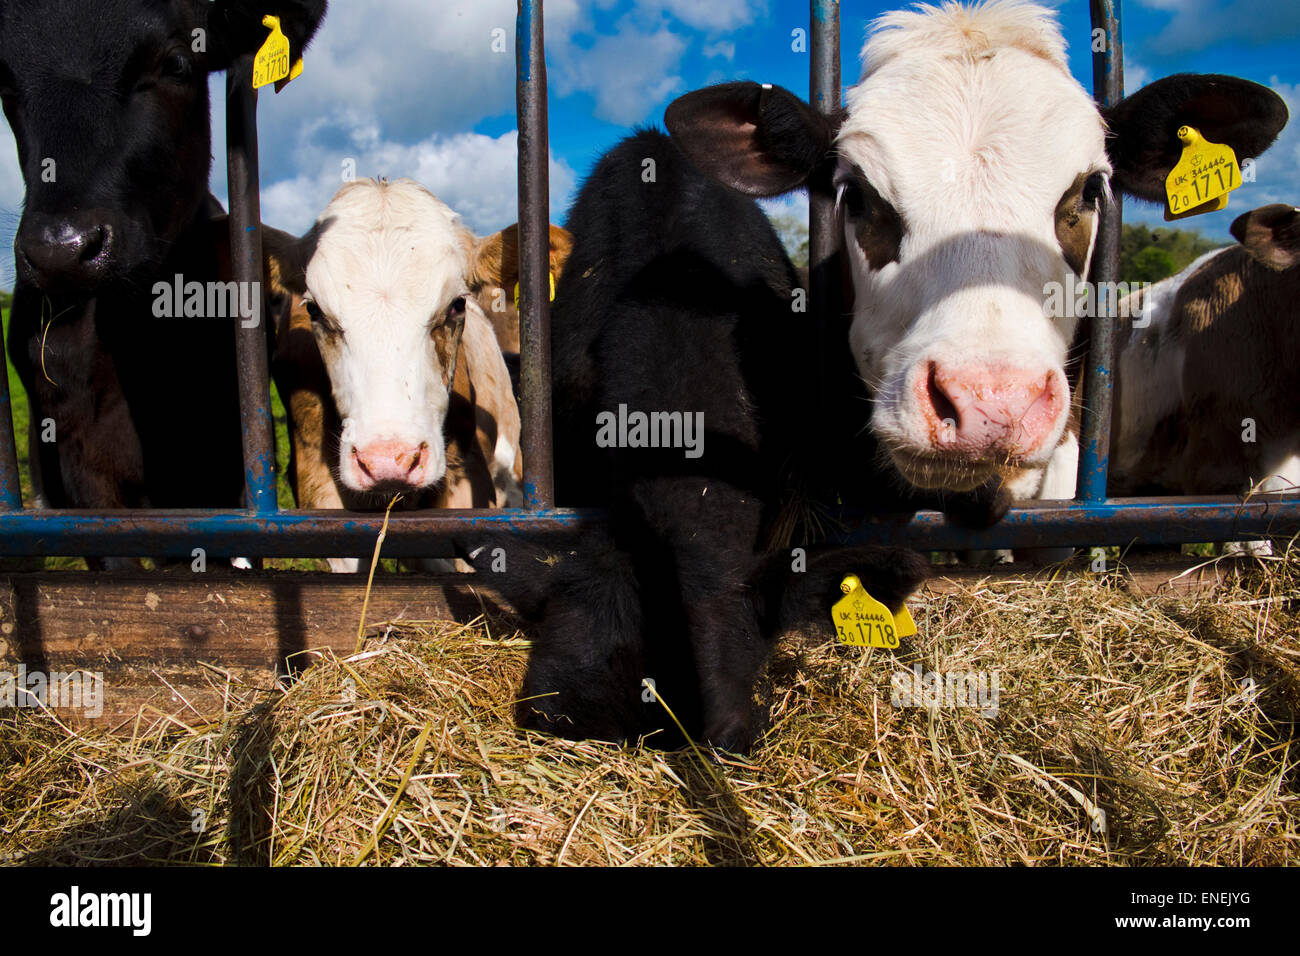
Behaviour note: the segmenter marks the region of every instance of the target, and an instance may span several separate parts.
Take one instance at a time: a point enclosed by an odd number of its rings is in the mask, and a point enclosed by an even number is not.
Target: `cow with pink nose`
[[[953,3],[886,14],[874,24],[863,51],[864,69],[842,112],[826,117],[783,88],[742,81],[699,90],[677,99],[665,114],[673,139],[703,172],[748,195],[773,197],[802,187],[835,198],[844,251],[839,264],[847,300],[829,316],[847,348],[862,396],[834,395],[825,410],[843,436],[860,434],[868,407],[873,438],[908,488],[956,492],[995,489],[994,521],[1012,498],[1073,498],[1078,451],[1067,362],[1076,343],[1077,316],[1051,307],[1054,290],[1088,277],[1100,210],[1115,189],[1149,202],[1163,202],[1164,179],[1181,157],[1180,126],[1194,126],[1207,141],[1230,145],[1240,159],[1257,156],[1272,143],[1288,118],[1284,101],[1269,89],[1235,77],[1185,74],[1158,80],[1103,112],[1069,71],[1065,41],[1052,10],[1017,0],[968,6]]]

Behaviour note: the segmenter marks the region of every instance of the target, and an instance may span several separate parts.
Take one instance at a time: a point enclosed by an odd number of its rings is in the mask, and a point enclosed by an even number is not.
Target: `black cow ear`
[[[269,32],[261,21],[267,14],[279,17],[281,30],[289,41],[291,63],[298,61],[326,14],[327,0],[213,0],[208,17],[209,49],[208,63],[210,71],[224,70],[238,57],[256,52],[267,39]]]
[[[675,143],[697,167],[711,177],[747,195],[767,197],[779,195],[807,185],[826,168],[837,124],[784,88],[750,82],[736,82],[709,87],[683,95],[670,104],[665,114],[665,123]]]
[[[1196,128],[1208,142],[1230,145],[1239,161],[1259,156],[1272,144],[1290,117],[1283,99],[1267,87],[1240,78],[1222,75],[1180,74],[1157,80],[1117,104],[1104,113],[1109,129],[1106,147],[1114,169],[1113,183],[1127,193],[1152,202],[1165,201],[1165,179],[1182,155],[1182,145],[1177,136],[1178,129],[1185,125]]]
[[[1300,263],[1300,208],[1285,204],[1271,204],[1248,212],[1238,217],[1230,227],[1231,233],[1253,258],[1269,268],[1279,271],[1289,269]]]

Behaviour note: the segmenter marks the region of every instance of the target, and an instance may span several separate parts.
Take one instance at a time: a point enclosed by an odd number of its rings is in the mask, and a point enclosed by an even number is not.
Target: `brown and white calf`
[[[1115,496],[1229,494],[1300,489],[1300,369],[1295,362],[1300,353],[1300,208],[1279,204],[1261,207],[1236,218],[1230,229],[1238,244],[1207,254],[1176,276],[1164,280],[1142,294],[1142,324],[1126,326],[1119,333],[1108,491]]]
[[[1181,155],[1178,127],[1193,125],[1210,141],[1229,144],[1240,158],[1256,156],[1271,144],[1288,118],[1284,101],[1267,88],[1234,77],[1187,74],[1158,80],[1103,112],[1071,74],[1055,13],[1032,3],[998,0],[970,7],[952,3],[887,14],[876,21],[863,51],[864,70],[840,114],[827,118],[779,87],[736,82],[687,94],[670,106],[665,118],[675,141],[702,170],[745,194],[770,197],[803,187],[837,198],[852,293],[846,339],[858,374],[871,394],[871,429],[895,469],[911,487],[961,492],[1001,485],[1014,475],[1014,497],[1070,497],[1078,445],[1066,433],[1072,404],[1065,362],[1078,325],[1075,314],[1053,314],[1046,289],[1088,276],[1100,207],[1114,188],[1151,202],[1162,201],[1164,179]]]
[[[491,322],[519,398],[520,316],[517,304],[519,273],[519,245],[517,225],[512,225],[480,241],[469,280],[470,290]],[[554,285],[558,281],[573,245],[571,235],[564,228],[551,224],[549,228],[549,266],[553,299]]]
[[[278,336],[275,372],[293,426],[292,478],[298,507],[368,509],[385,506],[395,492],[403,492],[410,507],[492,508],[522,505],[519,412],[494,328],[471,292],[471,281],[488,269],[478,261],[482,245],[447,206],[416,182],[359,180],[341,188],[308,235],[272,255],[282,263],[281,284],[301,296]],[[335,570],[356,570],[354,559],[331,560]]]

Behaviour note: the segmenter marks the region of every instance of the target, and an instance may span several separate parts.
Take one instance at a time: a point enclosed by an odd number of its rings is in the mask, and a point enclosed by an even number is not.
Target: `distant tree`
[[[0,309],[7,310],[12,306],[12,292],[8,291],[0,290]]]
[[[809,262],[809,245],[808,222],[788,212],[769,216],[772,225],[794,264],[798,267],[807,267]]]
[[[1125,224],[1121,230],[1119,279],[1128,282],[1154,282],[1179,272],[1202,254],[1226,244],[1209,240],[1192,230],[1171,228],[1152,229],[1142,224]]]
[[[1177,272],[1173,255],[1166,249],[1151,245],[1142,249],[1133,256],[1127,276],[1129,282],[1156,282]]]

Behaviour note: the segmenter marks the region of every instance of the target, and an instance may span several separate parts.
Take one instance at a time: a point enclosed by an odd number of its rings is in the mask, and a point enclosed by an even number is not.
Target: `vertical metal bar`
[[[549,273],[549,211],[547,81],[544,47],[543,0],[519,0],[516,41],[517,65],[518,198],[521,349],[522,437],[525,506],[532,510],[554,508],[554,485],[552,427]]]
[[[1094,299],[1099,306],[1089,324],[1089,350],[1083,385],[1084,404],[1081,424],[1077,498],[1084,501],[1100,501],[1106,499],[1111,417],[1114,356],[1114,295],[1100,296],[1100,289],[1113,289],[1114,285],[1102,285],[1118,281],[1122,212],[1122,199],[1117,194],[1112,201],[1102,206],[1090,277],[1094,285]],[[1120,23],[1120,0],[1089,0],[1094,37],[1099,29],[1104,32],[1104,46],[1099,51],[1093,43],[1094,98],[1103,106],[1113,105],[1123,97],[1123,56]]]
[[[831,197],[810,191],[809,210],[809,293],[818,339],[819,389],[826,380],[825,359],[831,349],[845,347],[832,333],[837,326],[833,313],[841,309],[839,276],[832,274],[832,260],[840,246],[840,235],[835,227],[834,202]],[[829,115],[841,106],[840,31],[840,0],[810,0],[810,69],[809,102],[821,112]]]
[[[267,332],[265,328],[261,290],[262,266],[258,150],[256,119],[257,94],[252,88],[252,56],[242,57],[227,69],[227,151],[232,277],[243,288],[253,288],[253,316],[237,318],[237,355],[247,506],[259,514],[277,510],[275,445],[270,401]]]
[[[21,483],[16,451],[16,439],[13,421],[9,384],[8,365],[2,336],[0,336],[0,510],[22,510]]]

